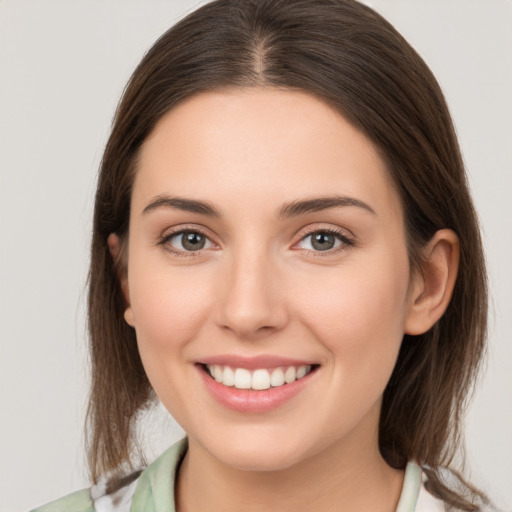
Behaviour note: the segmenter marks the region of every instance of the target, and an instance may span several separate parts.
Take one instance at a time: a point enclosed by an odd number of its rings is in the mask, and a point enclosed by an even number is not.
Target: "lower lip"
[[[216,381],[205,371],[201,365],[197,365],[198,370],[203,381],[210,394],[222,405],[237,412],[252,413],[260,413],[270,411],[279,407],[290,400],[303,390],[307,386],[314,374],[316,374],[316,369],[312,371],[304,377],[289,384],[285,384],[281,386],[264,390],[246,390],[233,387],[224,386]]]

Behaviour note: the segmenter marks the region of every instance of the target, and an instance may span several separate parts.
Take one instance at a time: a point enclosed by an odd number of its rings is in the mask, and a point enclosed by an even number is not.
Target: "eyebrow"
[[[285,218],[298,216],[303,214],[315,212],[337,207],[345,207],[349,206],[361,208],[375,215],[377,213],[368,204],[358,199],[352,197],[335,195],[335,196],[314,198],[310,199],[295,201],[286,204],[279,210],[278,218]]]
[[[164,208],[171,208],[204,215],[217,218],[221,216],[218,210],[214,206],[207,202],[185,198],[165,196],[160,195],[153,199],[143,210],[143,214],[146,214],[154,210]]]
[[[278,214],[278,218],[288,218],[337,207],[345,207],[349,206],[361,208],[375,215],[375,211],[366,203],[358,199],[352,197],[335,195],[337,196],[322,197],[293,201],[283,205]],[[179,197],[175,197],[163,195],[159,195],[152,200],[143,210],[144,215],[154,210],[164,208],[170,208],[199,214],[217,218],[221,217],[220,212],[210,203],[203,201]]]

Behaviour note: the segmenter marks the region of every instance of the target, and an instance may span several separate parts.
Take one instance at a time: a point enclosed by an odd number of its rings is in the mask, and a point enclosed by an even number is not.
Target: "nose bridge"
[[[281,281],[278,262],[268,249],[256,244],[247,244],[232,252],[229,263],[226,267],[222,289],[222,297],[219,297],[219,325],[232,331],[242,338],[250,338],[262,333],[278,330],[286,323],[287,318],[286,305],[278,285]]]

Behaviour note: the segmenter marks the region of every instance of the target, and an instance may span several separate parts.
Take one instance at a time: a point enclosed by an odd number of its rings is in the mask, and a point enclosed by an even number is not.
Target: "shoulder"
[[[174,482],[178,467],[188,448],[188,440],[185,438],[174,445],[143,471],[139,471],[116,481],[112,491],[112,482],[107,479],[103,479],[89,489],[81,490],[33,510],[30,512],[127,512],[131,510],[150,512],[161,510],[174,511],[174,488],[168,485],[170,481]]]
[[[415,512],[445,512],[446,508],[445,503],[441,500],[432,495],[425,487],[425,480],[424,478],[422,484],[420,488],[416,504]]]
[[[93,502],[91,498],[89,489],[84,489],[79,491],[78,491],[33,510],[32,512],[94,512],[95,510]]]
[[[447,507],[445,502],[435,497],[422,484],[418,497],[415,512],[465,512],[459,508]],[[505,512],[499,510],[491,505],[478,500],[473,503],[477,508],[478,512]]]
[[[421,482],[414,512],[465,512],[457,507],[448,506],[444,501],[437,497],[429,491],[428,478],[425,470],[421,468]],[[475,511],[482,512],[503,512],[494,507],[491,501],[484,496],[473,495],[470,499]],[[449,469],[444,470],[445,483],[452,489],[457,490],[463,495],[467,495],[464,491],[465,489],[461,486],[464,482],[460,480],[456,473]]]

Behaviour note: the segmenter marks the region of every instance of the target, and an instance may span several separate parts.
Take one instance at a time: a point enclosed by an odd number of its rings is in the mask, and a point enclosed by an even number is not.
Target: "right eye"
[[[213,247],[214,244],[202,233],[196,230],[184,230],[168,235],[161,241],[162,245],[166,245],[174,252],[182,253],[195,252]]]

